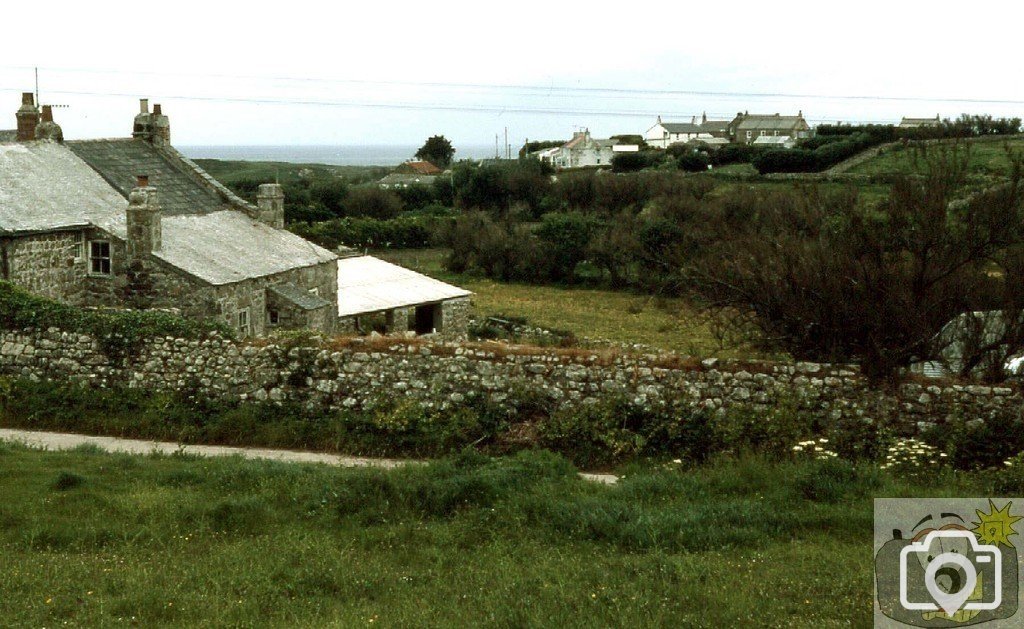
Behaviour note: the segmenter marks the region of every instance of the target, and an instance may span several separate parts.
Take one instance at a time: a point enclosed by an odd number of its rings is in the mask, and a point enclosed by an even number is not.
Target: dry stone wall
[[[12,376],[77,381],[98,386],[124,386],[166,391],[184,389],[203,395],[240,400],[294,401],[328,409],[366,409],[386,400],[410,399],[433,405],[456,404],[472,394],[483,394],[499,402],[525,388],[542,393],[559,405],[588,403],[607,395],[625,395],[642,404],[683,395],[696,405],[718,409],[738,405],[764,409],[785,399],[826,422],[854,417],[895,423],[906,433],[954,418],[983,419],[997,412],[1017,412],[1023,399],[1016,388],[946,383],[907,383],[890,393],[871,388],[853,367],[808,363],[791,364],[717,361],[687,362],[673,355],[653,356],[532,350],[516,353],[483,345],[430,344],[382,339],[342,339],[306,346],[236,342],[214,336],[201,340],[161,338],[146,342],[133,357],[110,358],[94,337],[53,329],[10,331],[0,334],[0,373]]]

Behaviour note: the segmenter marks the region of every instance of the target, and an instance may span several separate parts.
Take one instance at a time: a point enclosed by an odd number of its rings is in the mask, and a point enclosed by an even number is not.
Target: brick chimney
[[[16,113],[17,123],[17,131],[16,138],[18,142],[33,141],[36,137],[36,130],[39,123],[39,111],[35,103],[33,94],[29,91],[22,93],[22,104]]]
[[[134,119],[132,137],[139,139],[149,140],[151,136],[151,125],[148,99],[140,99],[140,113],[137,114]]]
[[[282,186],[279,184],[262,184],[258,186],[257,203],[259,210],[258,220],[278,229],[284,229],[284,195]]]
[[[149,185],[149,179],[147,175],[137,175],[137,184],[129,194],[129,205],[126,211],[127,235],[127,256],[129,260],[137,260],[144,259],[148,254],[161,249],[162,243],[161,215],[157,198],[157,190]]]
[[[43,105],[42,112],[41,121],[36,128],[36,140],[51,140],[60,143],[64,141],[62,129],[53,119],[52,108],[50,105]]]

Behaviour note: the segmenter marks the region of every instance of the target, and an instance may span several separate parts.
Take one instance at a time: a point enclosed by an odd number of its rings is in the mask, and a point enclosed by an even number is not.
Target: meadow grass
[[[969,152],[968,165],[968,172],[974,175],[1004,177],[1009,174],[1011,162],[1007,150],[1020,153],[1024,148],[1024,135],[1011,137],[987,138],[976,139],[966,143],[950,140],[928,146],[927,151],[932,152],[955,146],[968,147]],[[891,174],[923,174],[927,172],[927,162],[920,148],[898,145],[884,150],[877,156],[852,168],[849,172],[854,173],[874,175]]]
[[[816,627],[869,625],[871,610],[871,496],[985,494],[985,476],[935,474],[926,482],[893,478],[873,468],[854,468],[855,472],[829,476],[818,461],[770,463],[758,458],[722,459],[700,467],[638,465],[627,469],[618,486],[603,486],[578,479],[572,466],[551,453],[532,451],[495,459],[470,454],[390,471],[173,456],[136,457],[101,453],[92,448],[59,454],[0,444],[0,616],[6,625],[275,626],[785,626]]]
[[[478,316],[510,316],[526,318],[531,325],[572,332],[576,337],[602,339],[625,344],[637,343],[703,357],[752,357],[758,354],[749,347],[727,347],[714,332],[706,315],[683,299],[659,298],[629,292],[580,287],[536,285],[495,281],[487,278],[452,274],[444,270],[443,261],[448,251],[444,249],[378,250],[374,255],[439,279],[456,284],[474,293],[472,300],[473,313]]]

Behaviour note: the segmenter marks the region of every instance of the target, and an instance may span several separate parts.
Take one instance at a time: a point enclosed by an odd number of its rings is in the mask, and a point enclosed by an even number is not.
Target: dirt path
[[[228,456],[296,463],[315,463],[345,467],[373,467],[389,469],[408,464],[423,463],[415,460],[357,457],[314,452],[258,448],[181,444],[177,443],[85,435],[0,428],[0,441],[18,442],[31,447],[53,450],[70,450],[83,445],[93,445],[105,451],[141,455],[156,453],[167,454],[180,453],[205,457]],[[616,475],[585,473],[579,475],[586,480],[608,484],[617,482]]]

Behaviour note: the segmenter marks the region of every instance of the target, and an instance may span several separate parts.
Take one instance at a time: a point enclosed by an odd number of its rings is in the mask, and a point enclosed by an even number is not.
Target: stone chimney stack
[[[36,140],[50,140],[62,143],[64,139],[62,129],[53,119],[52,108],[50,105],[43,105],[41,120],[36,129]]]
[[[152,137],[151,141],[155,144],[170,144],[170,126],[168,117],[162,114],[162,106],[159,104],[154,104],[153,108],[153,112],[150,119]]]
[[[148,99],[140,99],[140,113],[135,116],[134,120],[132,136],[133,138],[149,140],[151,136],[151,117],[149,111],[149,106]]]
[[[284,229],[284,195],[282,186],[279,184],[261,184],[258,188],[257,199],[257,203],[259,210],[258,220],[278,229]]]
[[[26,92],[22,94],[22,104],[16,113],[17,123],[17,131],[16,138],[18,142],[33,141],[36,137],[36,130],[39,123],[39,111],[35,103],[33,93]]]
[[[129,260],[137,260],[144,259],[148,254],[161,249],[162,243],[161,215],[157,198],[157,190],[149,185],[149,179],[147,175],[138,175],[137,184],[129,194],[129,205],[126,212],[127,234],[127,256]]]

